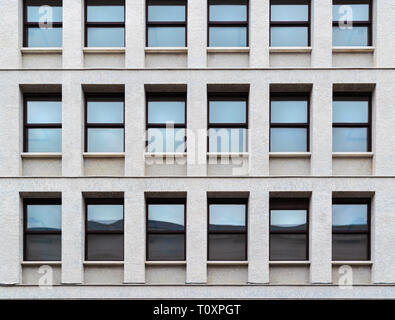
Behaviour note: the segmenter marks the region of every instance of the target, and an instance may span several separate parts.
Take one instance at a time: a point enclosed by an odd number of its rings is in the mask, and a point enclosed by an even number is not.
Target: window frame
[[[347,259],[347,261],[369,261],[371,258],[371,242],[372,238],[371,231],[372,227],[371,216],[371,198],[338,198],[336,197],[332,199],[332,206],[338,204],[367,204],[367,230],[365,231],[358,230],[338,231],[333,231],[333,222],[332,225],[332,230],[331,235],[336,234],[347,234],[366,235],[366,233],[368,237],[367,250],[367,260],[359,260]],[[331,257],[333,261],[342,261],[344,260],[333,259],[333,246],[332,248]]]

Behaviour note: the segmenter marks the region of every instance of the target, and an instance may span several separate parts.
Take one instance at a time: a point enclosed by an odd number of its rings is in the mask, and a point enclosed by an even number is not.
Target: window
[[[208,200],[209,211],[208,216],[208,260],[213,261],[242,261],[247,260],[247,207],[248,199],[218,199],[214,198]]]
[[[162,199],[147,199],[146,203],[147,205],[147,255],[146,257],[148,261],[182,261],[186,259],[186,237],[185,230],[186,208],[185,209],[186,202],[185,198],[173,199],[175,198],[164,198]]]
[[[185,140],[186,134],[186,96],[183,92],[179,94],[148,94],[146,99],[147,103],[146,121],[147,135],[147,152],[186,152],[186,146]]]
[[[24,199],[24,261],[61,261],[61,199]]]
[[[310,46],[310,0],[271,0],[270,13],[270,46],[275,47],[303,47]]]
[[[208,25],[208,46],[213,47],[247,47],[249,42],[248,37],[248,23],[249,17],[248,0],[209,0]]]
[[[43,95],[24,95],[24,152],[62,152],[62,107],[61,96],[58,94],[47,94]]]
[[[332,212],[332,260],[370,260],[370,199],[339,199],[333,199]]]
[[[149,47],[187,47],[187,34],[186,30],[187,8],[185,0],[147,0],[146,18],[147,30],[147,41],[146,45]]]
[[[93,199],[85,199],[86,209],[86,220],[85,224],[86,232],[86,237],[85,242],[86,248],[85,257],[87,261],[122,261],[124,258],[124,204],[123,199],[111,198],[113,199],[102,199],[97,198]]]
[[[333,101],[333,152],[371,152],[371,95],[351,94],[335,94]]]
[[[344,46],[372,46],[372,4],[371,0],[333,0],[333,47]]]
[[[23,17],[24,23],[23,46],[26,47],[62,47],[62,0],[24,0],[24,6]]]
[[[214,94],[208,96],[208,127],[209,135],[208,152],[247,152],[247,146],[248,112],[248,95],[243,93],[239,94]]]
[[[305,152],[309,151],[309,96],[306,94],[271,94],[270,121],[270,152]]]
[[[85,152],[124,152],[124,94],[86,94],[85,127]]]
[[[85,19],[86,23],[85,30],[85,47],[125,47],[125,9],[124,0],[85,0]]]

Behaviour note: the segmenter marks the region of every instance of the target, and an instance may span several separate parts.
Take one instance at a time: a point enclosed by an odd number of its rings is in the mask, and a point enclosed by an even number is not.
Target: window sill
[[[269,265],[282,265],[280,266],[286,265],[284,266],[291,265],[310,265],[311,262],[309,261],[269,261]]]
[[[83,50],[84,53],[88,54],[93,53],[91,54],[98,53],[110,54],[119,53],[125,53],[125,47],[84,47]]]
[[[208,152],[207,154],[207,158],[247,158],[249,157],[249,153],[247,152],[225,152],[221,153],[213,152]]]
[[[374,153],[372,152],[336,152],[332,153],[332,155],[333,158],[372,158],[374,157]]]
[[[311,158],[311,152],[269,152],[269,158]]]
[[[84,266],[122,266],[124,265],[124,261],[85,261],[83,262]]]
[[[37,266],[48,265],[57,266],[61,266],[62,262],[60,261],[22,261],[21,264],[23,266]]]
[[[62,47],[23,47],[20,49],[21,53],[28,53],[39,54],[43,53],[50,54],[55,54],[62,53]]]
[[[333,47],[332,50],[333,53],[373,53],[375,50],[376,49],[372,46],[368,46],[364,47]]]
[[[248,47],[207,47],[207,53],[248,53],[250,52],[250,48]]]
[[[145,261],[145,265],[150,266],[182,266],[186,265],[186,261]]]
[[[40,158],[45,159],[52,158],[61,159],[62,157],[62,153],[52,153],[50,152],[46,153],[42,152],[38,153],[32,152],[25,152],[20,154],[21,156],[21,158]]]
[[[312,51],[312,47],[270,47],[269,50],[270,53],[311,53]]]
[[[188,53],[188,48],[186,47],[145,47],[145,53],[158,53],[158,54],[162,53],[166,54],[167,53],[171,54],[172,53]]]
[[[104,153],[106,152],[101,153],[89,152],[84,152],[83,154],[83,158],[123,158],[125,157],[125,153],[122,152],[118,153],[110,153],[112,152]]]
[[[363,266],[368,266],[373,265],[373,261],[332,261],[332,265],[346,265]]]
[[[167,153],[157,152],[159,153],[151,152],[145,152],[144,155],[145,158],[182,158],[187,157],[187,153],[186,152],[172,153],[171,152]]]
[[[210,266],[248,266],[248,261],[207,261],[207,265]]]

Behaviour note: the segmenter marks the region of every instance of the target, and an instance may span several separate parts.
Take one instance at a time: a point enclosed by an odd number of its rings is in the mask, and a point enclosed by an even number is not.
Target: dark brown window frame
[[[220,260],[210,258],[210,244],[209,246],[210,238],[209,240],[211,234],[215,234],[232,235],[236,234],[245,235],[245,256],[243,260],[231,260],[234,261],[248,261],[248,228],[249,230],[248,221],[248,214],[249,208],[248,210],[249,198],[208,198],[207,201],[207,261],[222,261]],[[245,205],[245,231],[223,230],[210,230],[210,205],[214,204],[237,205]]]
[[[271,153],[271,128],[303,128],[307,130],[306,135],[306,151],[303,152],[310,152],[310,93],[293,92],[279,93],[270,93],[269,119],[269,150]],[[307,123],[272,123],[271,118],[271,105],[272,101],[290,101],[288,100],[301,101],[307,101]]]
[[[108,6],[117,5],[121,6],[123,4],[115,4],[110,2],[112,1],[108,0],[85,0],[84,3],[84,17],[85,21],[84,34],[84,46],[88,48],[88,28],[123,28],[124,30],[124,47],[126,47],[126,10],[125,1],[123,0],[117,0],[115,1],[120,3],[123,2],[124,12],[124,21],[122,22],[88,22],[87,17],[88,6],[89,6],[88,2],[93,1],[91,2],[96,2],[95,5],[102,6]]]
[[[123,152],[125,152],[125,97],[124,93],[85,93],[84,116],[84,152],[88,152],[88,129],[102,128],[109,129],[124,129],[123,144]],[[123,102],[123,123],[88,123],[88,101],[118,102]]]
[[[269,31],[269,46],[271,46],[271,28],[274,27],[307,27],[308,29],[308,36],[307,47],[311,47],[311,0],[270,0],[269,17],[270,24]],[[292,5],[294,4],[296,5],[300,3],[301,5],[308,5],[308,21],[272,21],[271,16],[271,8],[273,4],[275,5],[276,3],[277,1],[277,4],[288,4]],[[301,3],[302,2],[308,2],[306,3]]]
[[[149,259],[149,235],[154,234],[159,235],[157,234],[168,235],[184,235],[184,255],[182,261],[186,261],[186,252],[187,248],[186,247],[187,243],[186,241],[187,233],[186,226],[187,222],[186,207],[186,198],[180,197],[171,198],[167,198],[163,197],[163,198],[148,197],[145,199],[146,211],[146,261],[176,261],[174,260],[153,260]],[[164,205],[176,205],[180,204],[184,205],[184,230],[149,230],[148,222],[149,220],[149,205],[153,204]]]
[[[148,31],[150,27],[185,27],[185,38],[184,47],[187,47],[188,35],[188,9],[187,0],[165,0],[160,2],[153,0],[146,0],[146,47],[150,47],[148,45],[149,41],[148,36]],[[185,21],[181,22],[182,21],[159,21],[155,22],[149,21],[148,16],[148,6],[158,5],[179,6],[183,5],[185,8]],[[150,4],[150,2],[154,2],[156,4]]]
[[[368,33],[367,46],[372,46],[373,38],[373,2],[370,0],[333,0],[333,4],[331,5],[337,5],[358,4],[368,4],[369,6],[369,20],[367,21],[353,21],[352,20],[353,26],[360,27],[367,27],[368,29]],[[338,27],[339,25],[339,21],[333,20],[332,25],[333,23],[333,27]]]
[[[366,148],[367,146],[366,152],[372,152],[372,94],[364,92],[334,92],[333,97],[333,101],[368,101],[368,123],[346,123],[336,122],[336,123],[332,121],[332,128],[367,128],[367,143]]]
[[[332,234],[353,234],[368,235],[367,253],[367,257],[366,261],[371,259],[371,198],[332,198],[332,205],[339,204],[367,204],[367,230],[361,230],[337,231],[333,230],[333,225],[332,228]],[[332,261],[342,261],[344,260],[339,260],[333,259],[333,248],[332,250]],[[352,259],[348,259],[346,260],[353,261]],[[358,262],[359,260],[353,260]]]
[[[249,0],[240,0],[240,5],[245,5],[241,2],[245,2],[247,12],[246,21],[211,21],[210,18],[210,2],[216,0],[208,0],[207,9],[207,47],[210,47],[210,28],[213,27],[246,27],[246,43],[245,47],[249,47],[249,19],[250,21],[249,14]]]
[[[286,234],[290,235],[301,234],[306,234],[306,260],[294,260],[297,261],[309,261],[310,225],[310,219],[309,206],[310,198],[271,198],[269,205],[269,261],[293,261],[288,259],[281,260],[273,259],[271,257],[271,252],[270,248],[271,246],[270,235],[275,234]],[[271,210],[306,210],[306,231],[271,231]]]
[[[61,205],[62,203],[61,198],[24,198],[23,201],[23,257],[24,261],[36,261],[34,260],[28,260],[26,255],[27,251],[26,235],[60,235],[61,237],[62,231],[36,231],[28,230],[27,225],[27,205]],[[47,261],[62,261],[61,260],[44,260]]]

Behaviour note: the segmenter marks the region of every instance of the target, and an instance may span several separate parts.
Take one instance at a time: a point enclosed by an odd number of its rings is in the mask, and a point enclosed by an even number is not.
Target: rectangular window
[[[187,47],[187,29],[186,25],[187,13],[187,9],[186,0],[167,0],[163,1],[159,0],[147,0],[146,17],[147,35],[146,39],[148,47]]]
[[[24,95],[24,152],[62,152],[62,109],[61,94],[29,95]]]
[[[209,141],[208,146],[208,152],[247,152],[247,146],[248,114],[248,95],[244,93],[236,94],[225,93],[227,94],[212,94],[208,96],[208,137]]]
[[[308,94],[288,94],[271,94],[270,119],[270,152],[309,152],[309,98]]]
[[[248,31],[249,25],[249,15],[248,0],[209,0],[208,3],[209,7],[208,18],[208,47],[248,47],[249,38]]]
[[[275,47],[305,47],[310,46],[310,0],[271,0],[270,5],[270,46]]]
[[[147,246],[146,259],[149,261],[184,261],[186,258],[186,233],[185,229],[186,209],[186,202],[185,198],[173,199],[175,198],[160,198],[155,199],[147,199],[146,203],[147,207]]]
[[[333,199],[332,212],[332,260],[370,260],[370,199],[346,199],[339,198]]]
[[[371,94],[357,94],[335,94],[333,100],[333,152],[371,152]]]
[[[248,199],[221,199],[213,198],[208,200],[208,260],[213,261],[243,261],[247,260],[247,225]]]
[[[125,7],[124,0],[85,0],[85,47],[125,47]]]
[[[86,108],[85,113],[85,152],[124,152],[124,94],[86,94],[85,97]]]
[[[372,46],[372,0],[333,0],[333,46],[336,47],[359,46]]]
[[[62,0],[24,0],[23,17],[24,22],[23,43],[23,47],[62,47]]]
[[[61,199],[24,199],[24,261],[61,261]]]
[[[269,239],[270,260],[275,261],[291,261],[308,260],[309,218],[308,212],[309,208],[309,199],[287,198],[274,198],[270,200],[270,241]]]
[[[100,198],[85,199],[86,209],[86,217],[85,226],[86,230],[85,247],[86,245],[85,258],[88,261],[122,261],[124,258],[124,203],[123,199],[115,198],[104,199]]]
[[[146,97],[146,109],[147,148],[147,152],[186,152],[186,94],[182,93],[166,94],[156,94],[148,93]]]

